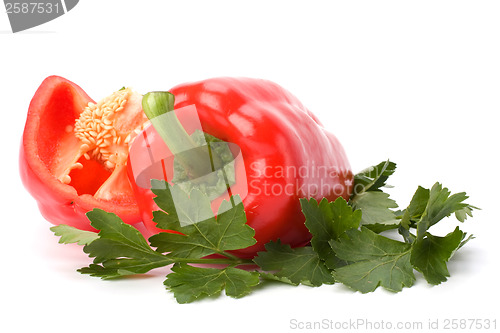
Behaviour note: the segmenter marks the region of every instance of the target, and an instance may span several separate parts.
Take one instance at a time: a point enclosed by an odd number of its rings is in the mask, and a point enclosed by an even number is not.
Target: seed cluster
[[[94,159],[102,163],[106,168],[110,170],[114,169],[118,159],[117,152],[112,150],[114,145],[120,145],[127,146],[130,141],[132,133],[119,133],[116,129],[114,121],[115,116],[124,109],[131,91],[130,87],[118,91],[98,102],[97,104],[89,103],[75,123],[74,131],[76,136],[82,143],[80,149],[86,159]]]

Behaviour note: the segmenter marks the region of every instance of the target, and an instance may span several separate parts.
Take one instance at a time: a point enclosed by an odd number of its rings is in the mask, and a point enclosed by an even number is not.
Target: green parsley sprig
[[[319,286],[323,284],[343,283],[354,290],[366,293],[381,287],[396,292],[413,285],[416,279],[414,270],[421,272],[429,284],[439,284],[449,277],[447,263],[456,251],[472,238],[457,227],[444,237],[432,235],[429,230],[434,225],[453,214],[462,223],[478,208],[463,202],[468,198],[463,192],[454,194],[437,182],[429,189],[418,187],[407,208],[403,210],[395,210],[398,206],[383,189],[389,176],[395,172],[396,164],[387,160],[354,176],[354,192],[349,201],[339,198],[335,201],[308,199],[300,199],[305,224],[312,236],[309,246],[294,248],[277,240],[265,245],[265,250],[251,260],[237,258],[230,251],[244,248],[255,244],[254,230],[247,225],[243,204],[238,196],[231,197],[229,201],[223,201],[216,216],[211,211],[209,198],[199,190],[193,190],[188,194],[178,187],[152,179],[156,203],[161,210],[154,212],[154,220],[159,228],[171,230],[176,233],[162,232],[146,240],[137,229],[124,223],[114,214],[96,208],[87,214],[92,226],[98,229],[99,233],[79,230],[64,224],[50,228],[60,239],[59,243],[76,243],[84,246],[83,250],[94,262],[78,271],[84,274],[110,279],[145,273],[155,268],[172,265],[164,283],[179,303],[188,303],[204,297],[219,294],[223,289],[226,295],[237,298],[249,294],[255,286],[271,280],[297,285]],[[382,235],[389,230],[397,230],[401,237],[399,241]],[[183,198],[183,206],[174,205],[173,196]]]

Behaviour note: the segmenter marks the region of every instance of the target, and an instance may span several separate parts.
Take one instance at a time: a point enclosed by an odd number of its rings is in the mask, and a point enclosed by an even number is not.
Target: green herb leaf
[[[170,252],[167,257],[188,258],[198,258],[217,253],[226,255],[225,251],[245,248],[256,243],[254,237],[255,231],[246,224],[246,216],[243,204],[238,196],[233,196],[230,201],[223,201],[219,207],[217,218],[213,214],[208,197],[198,190],[193,190],[189,196],[178,201],[180,203],[184,200],[188,202],[185,207],[181,204],[177,205],[177,217],[185,216],[191,223],[181,226],[180,222],[171,217],[176,215],[159,211],[154,212],[154,220],[160,228],[172,230],[179,233],[160,233],[150,238],[151,245],[157,248],[158,252]],[[164,190],[158,190],[154,192],[160,194],[165,202],[174,202],[170,197],[177,190],[170,185]]]
[[[396,164],[388,160],[383,162],[382,162],[375,166],[370,167],[358,173],[354,177],[354,195],[369,191],[380,191],[381,187],[387,186],[386,182],[389,176],[393,174],[396,168]]]
[[[89,244],[95,240],[99,237],[97,232],[87,231],[82,230],[66,225],[61,224],[50,228],[51,232],[52,230],[56,236],[60,236],[59,243],[68,244],[72,243],[76,243],[79,245],[85,245]]]
[[[173,273],[170,273],[164,283],[167,288],[174,292],[174,296],[179,303],[189,303],[203,296],[211,296],[219,293],[224,289],[227,296],[238,298],[250,293],[251,288],[259,284],[259,274],[256,272],[252,272],[232,267],[227,267],[223,269],[196,267],[181,263],[177,263],[172,268]]]
[[[161,221],[156,221],[158,228],[165,229],[169,229],[171,225],[177,225],[179,222],[179,220],[172,193],[171,194],[172,187],[167,185],[168,183],[163,180],[151,179],[151,190],[156,196],[154,199],[155,202],[160,209],[167,213],[166,216],[163,216]]]
[[[170,190],[166,190],[174,196],[176,213],[178,220],[174,222],[176,224],[164,225],[169,229],[181,232],[182,227],[187,226],[193,226],[202,221],[208,220],[215,222],[215,218],[210,205],[210,201],[207,196],[197,189],[192,190],[189,195],[178,186],[170,186],[169,184]],[[162,227],[163,224],[160,219],[158,226]]]
[[[413,285],[415,278],[410,261],[411,246],[405,243],[396,241],[377,234],[365,227],[361,227],[361,230],[350,230],[346,231],[347,239],[342,238],[337,241],[331,241],[330,244],[339,258],[350,263],[347,265],[336,269],[333,274],[335,279],[355,290],[365,293],[373,291],[380,285],[388,290],[396,292],[401,291],[404,286],[409,287]]]
[[[87,215],[93,227],[100,230],[99,237],[87,245],[83,248],[84,252],[89,254],[90,257],[94,257],[94,263],[85,268],[78,270],[82,273],[103,278],[113,278],[125,275],[145,273],[154,268],[165,266],[173,262],[169,259],[152,249],[139,231],[132,226],[124,223],[119,217],[112,213],[108,213],[100,209],[95,209],[87,213]]]
[[[457,227],[454,231],[443,237],[434,236],[428,233],[423,239],[416,242],[413,245],[411,253],[411,262],[415,269],[421,272],[429,283],[436,285],[447,280],[450,275],[446,264],[456,250],[462,246],[462,241],[464,241],[466,234]]]
[[[292,249],[289,244],[283,244],[279,241],[275,242],[271,242],[265,245],[266,251],[261,252],[254,258],[254,262],[258,265],[265,271],[277,271],[274,275],[279,279],[284,278],[290,281],[291,284],[297,285],[301,283],[316,286],[323,284],[330,284],[334,283],[333,277],[328,269],[320,259],[317,253],[310,246],[295,248]]]
[[[474,235],[471,234],[470,236],[465,239],[461,242],[457,249],[458,250],[464,246],[464,245],[470,241],[470,240],[475,239]]]
[[[259,275],[262,280],[275,281],[288,284],[295,286],[297,286],[297,283],[294,283],[289,279],[285,277],[280,277],[272,273],[268,273],[260,270]],[[304,285],[313,286],[307,281],[305,281],[301,283]]]
[[[401,222],[401,226],[402,226],[408,230],[414,223],[419,220],[424,212],[426,207],[429,200],[430,191],[420,186],[419,186],[416,191],[412,198],[408,207],[404,210],[403,215]]]
[[[467,218],[468,217],[472,217],[472,210],[475,209],[480,209],[477,207],[469,205],[468,205],[462,209],[455,211],[455,216],[460,222],[464,222]]]
[[[395,201],[389,198],[389,194],[377,191],[370,191],[368,192],[364,192],[353,197],[352,202],[353,208],[361,210],[362,214],[361,220],[361,224],[366,225],[377,224],[388,225],[392,225],[396,226],[399,223],[394,212],[389,208],[397,208],[398,206]]]
[[[447,188],[443,188],[440,183],[435,183],[429,193],[429,198],[426,205],[425,210],[417,224],[417,240],[422,240],[427,233],[427,230],[433,225],[437,223],[445,217],[458,212],[458,217],[463,218],[463,212],[470,213],[474,207],[463,202],[469,197],[463,192],[457,193],[450,196],[451,192]]]
[[[353,194],[350,199],[353,208],[362,210],[361,224],[366,226],[374,231],[379,232],[390,229],[398,228],[399,223],[394,212],[390,209],[399,207],[395,201],[389,198],[389,194],[385,193],[380,188],[389,186],[385,183],[391,174],[393,174],[396,168],[396,164],[389,161],[385,161],[364,170],[354,176],[354,181]]]
[[[341,196],[333,202],[329,202],[325,197],[319,203],[313,198],[309,200],[305,199],[300,200],[303,213],[306,219],[305,224],[312,234],[311,245],[320,258],[330,268],[336,267],[337,261],[335,254],[328,241],[338,239],[346,230],[359,227],[361,216],[361,211],[354,210]]]

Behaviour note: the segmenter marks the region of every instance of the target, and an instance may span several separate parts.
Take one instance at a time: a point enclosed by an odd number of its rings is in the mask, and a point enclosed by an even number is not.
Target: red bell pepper
[[[138,133],[147,119],[142,112],[141,103],[142,96],[125,89],[115,93],[97,104],[77,85],[61,77],[52,76],[45,79],[36,92],[30,104],[20,150],[20,174],[25,187],[37,201],[42,215],[49,221],[55,224],[65,224],[86,230],[93,230],[85,214],[94,208],[100,208],[117,214],[127,223],[136,223],[142,220],[126,172],[126,163],[128,156],[128,144],[135,129]]]
[[[242,163],[236,165],[236,184],[232,194],[241,194],[246,213],[247,222],[255,231],[256,245],[234,253],[241,257],[251,257],[263,249],[267,242],[278,239],[292,246],[305,245],[311,237],[305,225],[299,198],[310,198],[334,200],[340,196],[348,200],[352,190],[352,174],[349,163],[341,145],[334,135],[325,130],[317,118],[293,95],[275,83],[255,79],[217,78],[198,82],[179,85],[169,91],[175,96],[175,110],[195,104],[203,132],[222,140],[237,145],[241,151]],[[151,165],[155,154],[161,155],[168,149],[157,131],[150,127],[135,139],[130,151],[128,169],[144,223],[149,230],[155,233],[160,231],[152,220],[152,211],[158,209],[153,200],[153,193],[137,181]],[[194,118],[180,116],[179,121],[188,133],[192,134]],[[162,172],[171,173],[171,165]]]

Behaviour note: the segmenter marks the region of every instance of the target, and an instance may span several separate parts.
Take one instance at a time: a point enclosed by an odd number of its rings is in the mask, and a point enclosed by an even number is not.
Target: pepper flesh
[[[70,81],[58,76],[52,76],[45,79],[36,92],[30,104],[20,151],[20,172],[22,181],[29,192],[37,201],[42,215],[53,224],[66,224],[85,230],[93,230],[85,214],[96,207],[118,214],[126,223],[133,224],[142,221],[126,172],[126,163],[128,156],[128,144],[133,136],[140,131],[147,119],[144,115],[140,106],[141,96],[127,89],[120,91],[96,104],[79,86]]]
[[[352,192],[352,172],[343,148],[334,135],[325,130],[317,118],[293,95],[278,85],[270,81],[244,78],[217,78],[180,85],[169,90],[175,97],[175,109],[195,104],[204,132],[224,141],[236,144],[241,150],[244,163],[244,172],[236,171],[236,187],[246,192],[243,199],[248,224],[255,230],[256,245],[233,253],[241,257],[253,257],[258,251],[262,251],[267,242],[278,239],[292,246],[300,246],[309,242],[311,236],[305,226],[299,198],[326,198],[332,201],[341,196],[347,200]],[[136,140],[131,148],[128,167],[129,178],[136,179],[138,170],[147,170],[151,152],[168,149],[155,130],[149,126]],[[145,226],[153,233],[161,231],[155,227],[151,212],[158,209],[153,200],[154,196],[151,191],[140,186],[134,181],[133,186]],[[185,129],[190,127],[189,119],[180,119]],[[237,189],[231,194],[239,194]]]

